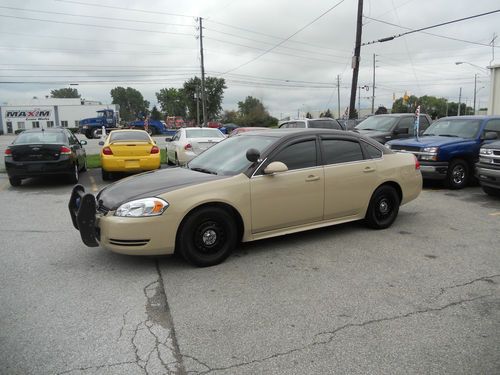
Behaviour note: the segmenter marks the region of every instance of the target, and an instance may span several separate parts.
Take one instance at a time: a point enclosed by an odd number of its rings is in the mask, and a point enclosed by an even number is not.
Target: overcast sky
[[[342,112],[348,104],[352,77],[351,60],[354,48],[357,0],[272,1],[214,0],[153,1],[139,0],[0,0],[0,76],[0,103],[48,95],[51,89],[67,87],[73,82],[84,99],[111,102],[110,91],[115,86],[129,86],[138,89],[152,105],[156,104],[155,92],[165,87],[181,87],[183,82],[200,73],[200,60],[197,17],[203,17],[203,39],[205,51],[205,68],[208,75],[226,78],[227,87],[223,104],[225,110],[237,109],[237,103],[249,95],[259,98],[273,115],[277,118],[330,109],[337,113],[337,76],[340,76],[340,97]],[[489,15],[428,30],[432,34],[414,33],[388,42],[362,46],[359,86],[369,85],[369,91],[363,90],[361,96],[361,108],[371,108],[373,64],[373,54],[377,54],[375,104],[391,107],[393,95],[397,98],[404,94],[441,96],[457,102],[462,87],[462,100],[472,107],[475,73],[477,77],[478,108],[486,106],[489,94],[489,77],[485,68],[493,59],[491,43],[494,33],[500,34],[500,13]],[[496,0],[365,0],[362,42],[367,42],[409,31],[401,27],[415,29],[499,9],[500,3]],[[500,48],[496,47],[494,64],[499,64]],[[36,82],[10,84],[4,82]],[[500,47],[500,36],[495,43]],[[468,63],[456,65],[459,60]]]

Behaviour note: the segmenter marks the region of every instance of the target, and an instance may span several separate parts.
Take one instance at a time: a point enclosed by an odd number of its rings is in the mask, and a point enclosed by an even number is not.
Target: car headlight
[[[159,216],[168,208],[169,204],[165,200],[158,198],[145,198],[128,202],[123,204],[115,211],[114,215],[122,217],[144,217]]]
[[[386,143],[384,146],[389,149],[391,149],[391,145]]]
[[[480,155],[493,155],[493,151],[492,149],[482,148],[480,150]]]
[[[437,153],[439,148],[437,147],[426,147],[421,151],[425,152],[432,153]]]

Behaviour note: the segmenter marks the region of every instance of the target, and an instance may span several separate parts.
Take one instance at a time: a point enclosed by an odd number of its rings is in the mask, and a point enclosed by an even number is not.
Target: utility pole
[[[357,25],[355,46],[353,60],[352,58],[353,74],[351,88],[350,104],[349,109],[349,117],[350,119],[354,118],[354,113],[356,93],[358,82],[359,67],[360,55],[361,44],[362,24],[363,0],[358,0]]]
[[[371,113],[374,114],[374,109],[375,91],[375,77],[376,59],[376,54],[373,54],[373,71],[372,90],[373,88],[372,95],[372,102]]]
[[[497,37],[496,33],[493,33],[493,37],[490,43],[492,46],[492,60],[490,62],[490,67],[495,59],[494,53],[495,51],[495,41]]]
[[[203,121],[203,125],[207,127],[207,110],[206,105],[205,82],[205,74],[204,65],[203,42],[203,36],[202,29],[203,31],[202,21],[202,17],[200,17],[199,20],[199,29],[200,33],[199,37],[200,41],[200,46],[201,68],[201,89],[202,101]]]
[[[199,103],[200,97],[199,87],[197,84],[196,89],[196,101],[197,119],[197,125],[199,128],[200,124],[200,110],[199,106],[200,102]]]
[[[337,76],[337,86],[338,102],[338,117],[336,118],[340,118],[341,117],[340,110],[341,112],[340,105],[340,78],[338,74]]]
[[[473,98],[474,102],[473,107],[474,113],[472,114],[476,115],[476,94],[477,78],[477,74],[475,74],[474,77],[474,100]]]
[[[459,94],[458,109],[458,111],[457,116],[461,116],[460,115],[461,99],[462,89],[460,86]]]

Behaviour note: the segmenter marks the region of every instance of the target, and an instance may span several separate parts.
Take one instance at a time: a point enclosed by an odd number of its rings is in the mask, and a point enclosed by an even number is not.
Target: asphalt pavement
[[[244,244],[223,264],[208,268],[194,268],[175,256],[153,257],[133,257],[114,254],[99,248],[86,248],[71,224],[67,208],[71,187],[62,179],[31,179],[18,188],[10,187],[5,174],[0,174],[1,288],[0,297],[0,373],[11,374],[408,374],[498,374],[500,370],[500,258],[499,250],[500,200],[486,196],[478,186],[452,192],[436,185],[427,187],[417,200],[401,208],[398,219],[391,228],[381,231],[367,229],[362,223],[354,223]],[[81,182],[92,192],[105,186],[97,169],[81,175]]]

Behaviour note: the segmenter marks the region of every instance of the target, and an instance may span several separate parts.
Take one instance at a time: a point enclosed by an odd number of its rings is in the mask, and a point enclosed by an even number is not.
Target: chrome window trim
[[[279,175],[284,174],[290,172],[303,171],[313,169],[317,169],[322,168],[325,166],[323,165],[315,165],[317,166],[304,168],[288,170],[284,172],[280,172]],[[255,178],[271,176],[271,175],[262,174],[256,175],[256,173],[260,168],[265,161],[263,161],[259,166],[254,174],[252,174],[251,178]]]

